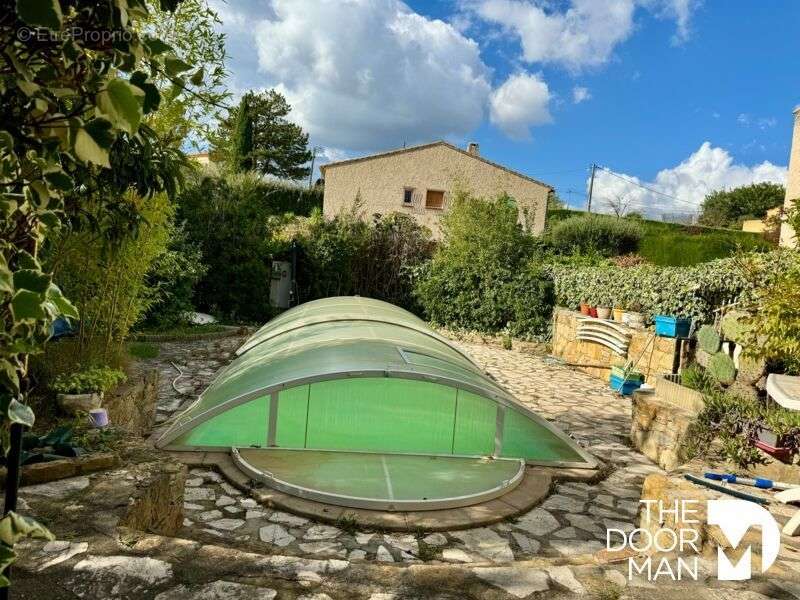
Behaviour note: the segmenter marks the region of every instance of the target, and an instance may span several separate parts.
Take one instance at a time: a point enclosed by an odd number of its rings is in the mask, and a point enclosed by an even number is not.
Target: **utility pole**
[[[312,158],[310,171],[309,176],[308,188],[310,189],[312,188],[312,184],[314,172],[315,160],[317,152],[319,147],[315,146],[312,150]]]
[[[591,166],[591,175],[587,201],[587,212],[591,213],[591,208],[593,191],[593,187],[597,165],[593,163]]]

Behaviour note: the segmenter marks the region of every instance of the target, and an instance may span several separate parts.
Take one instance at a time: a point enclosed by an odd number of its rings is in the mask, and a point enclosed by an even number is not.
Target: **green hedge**
[[[654,265],[643,265],[625,268],[607,265],[584,267],[553,265],[549,268],[554,277],[556,297],[559,304],[576,309],[583,300],[593,304],[607,304],[629,309],[637,308],[649,315],[659,314],[688,317],[707,322],[713,320],[713,309],[725,302],[749,301],[755,288],[763,285],[778,274],[787,271],[796,259],[796,253],[784,250],[776,250],[769,253],[754,253],[737,257],[712,261],[689,267],[666,267]]]
[[[668,266],[689,266],[716,259],[729,257],[739,250],[749,251],[754,250],[768,250],[775,247],[758,234],[733,230],[675,224],[649,220],[627,219],[627,221],[639,224],[644,230],[644,234],[639,243],[637,252],[649,261],[657,265]],[[548,211],[548,229],[553,230],[563,221],[579,218],[586,213],[564,209]]]

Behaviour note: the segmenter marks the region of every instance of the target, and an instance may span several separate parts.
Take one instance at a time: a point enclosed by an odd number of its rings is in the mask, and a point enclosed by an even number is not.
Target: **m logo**
[[[765,573],[777,558],[780,544],[780,532],[777,524],[768,511],[754,503],[741,500],[709,500],[708,505],[708,524],[718,525],[733,547],[737,548],[750,527],[761,526],[761,572]],[[749,544],[737,564],[733,565],[721,547],[718,548],[718,580],[746,580],[751,578],[751,548]]]

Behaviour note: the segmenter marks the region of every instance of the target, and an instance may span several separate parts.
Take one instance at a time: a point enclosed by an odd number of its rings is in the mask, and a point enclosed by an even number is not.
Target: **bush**
[[[754,253],[737,257],[712,261],[689,267],[666,267],[649,265],[621,268],[611,265],[584,267],[553,265],[550,269],[554,277],[556,297],[559,304],[576,309],[583,300],[595,304],[606,297],[616,305],[625,308],[640,304],[642,312],[652,315],[661,314],[692,318],[702,322],[712,322],[714,315],[713,310],[726,302],[748,303],[754,298],[759,287],[774,279],[776,273],[787,272],[794,261],[795,252],[786,250],[777,250],[770,253]]]
[[[613,256],[635,252],[643,235],[644,230],[640,224],[634,220],[623,219],[597,214],[587,214],[570,218],[555,224],[549,232],[549,239],[554,249],[563,253],[577,253],[596,252],[606,256]]]
[[[77,337],[77,352],[73,357],[76,363],[99,363],[117,366],[121,363],[122,345],[131,328],[154,302],[156,296],[147,283],[146,276],[156,259],[165,251],[172,229],[173,210],[165,194],[157,194],[149,198],[141,198],[130,192],[119,201],[128,204],[129,210],[138,214],[142,222],[137,231],[128,233],[113,243],[98,237],[89,225],[79,230],[67,230],[52,238],[51,245],[46,249],[47,259],[52,266],[55,280],[79,309],[81,319]]]
[[[157,257],[147,276],[147,284],[153,295],[153,301],[138,329],[165,330],[189,322],[189,317],[193,309],[192,301],[196,284],[208,271],[201,261],[201,252],[197,245],[188,241],[183,228],[176,228],[165,252]]]
[[[64,374],[57,376],[51,385],[53,391],[64,394],[76,394],[106,392],[128,379],[122,371],[106,367],[91,367],[86,369],[68,374]]]
[[[312,190],[264,180],[255,174],[246,173],[221,177],[199,177],[178,198],[178,222],[183,223],[189,242],[199,246],[207,271],[196,286],[195,301],[198,308],[229,320],[238,321],[263,322],[272,315],[269,300],[273,233],[270,217],[283,214],[288,211],[305,216],[322,203],[322,191],[317,188]]]
[[[413,295],[413,279],[418,270],[431,257],[432,247],[429,231],[406,214],[375,215],[369,224],[359,218],[357,203],[352,210],[343,213],[330,220],[325,220],[320,211],[315,211],[310,218],[296,218],[285,221],[277,235],[277,245],[281,243],[286,252],[294,242],[298,250],[298,294],[300,302],[331,296],[358,295],[384,300],[413,311],[420,310]]]
[[[463,192],[455,193],[450,209],[442,218],[443,242],[437,249],[431,262],[420,274],[415,292],[429,319],[438,324],[456,328],[493,332],[505,330],[514,336],[537,336],[547,333],[554,299],[551,279],[541,266],[540,252],[536,241],[519,227],[516,203],[506,196],[491,200],[474,198]]]

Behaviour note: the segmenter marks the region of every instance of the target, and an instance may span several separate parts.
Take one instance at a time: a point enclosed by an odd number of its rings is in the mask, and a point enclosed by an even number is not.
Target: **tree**
[[[262,93],[247,92],[238,107],[230,111],[228,117],[222,120],[212,140],[212,159],[227,163],[236,171],[241,163],[241,158],[237,159],[236,149],[240,139],[237,133],[239,115],[243,108],[250,113],[250,123],[252,139],[252,150],[249,157],[252,162],[252,168],[260,173],[286,179],[298,180],[307,177],[309,173],[309,167],[305,166],[311,159],[311,153],[308,148],[308,134],[303,132],[302,128],[286,119],[292,109],[284,96],[272,89]]]
[[[232,149],[233,149],[232,164],[233,168],[237,171],[247,171],[253,169],[253,122],[249,103],[250,97],[247,93],[242,99],[240,104],[236,113],[236,119],[234,127]]]
[[[84,196],[107,185],[147,195],[177,188],[180,152],[162,149],[152,129],[142,125],[143,118],[157,109],[162,98],[155,77],[163,78],[183,90],[186,84],[181,74],[191,69],[163,40],[143,33],[149,13],[145,0],[106,0],[102,2],[0,0],[0,43],[0,195],[0,437],[8,464],[4,515],[0,522],[0,569],[5,570],[15,559],[13,545],[25,536],[47,537],[51,534],[35,522],[15,513],[22,429],[33,424],[35,415],[26,403],[28,355],[41,352],[57,316],[79,317],[75,307],[65,298],[41,263],[38,250],[48,234],[82,213]],[[136,213],[120,196],[99,194],[92,200],[102,202],[91,224],[107,236],[136,224]],[[160,10],[174,10],[181,0],[160,0]],[[0,586],[8,585],[8,579],[0,574]]]
[[[707,226],[733,228],[739,228],[743,219],[763,219],[769,209],[782,205],[784,201],[785,189],[783,185],[767,182],[763,182],[726,190],[717,190],[707,195],[703,201],[699,223]]]

